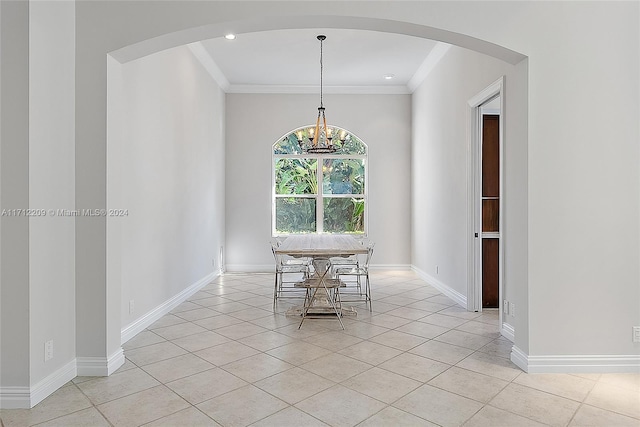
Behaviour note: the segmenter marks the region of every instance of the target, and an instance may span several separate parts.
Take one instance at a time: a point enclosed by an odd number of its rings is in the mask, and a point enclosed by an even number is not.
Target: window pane
[[[323,194],[364,194],[365,159],[325,159],[323,162]]]
[[[328,197],[324,199],[324,232],[331,233],[353,233],[360,234],[364,233],[364,214],[365,204],[364,199],[348,198],[338,198]]]
[[[299,144],[296,137],[295,133],[291,133],[282,140],[275,143],[273,147],[274,154],[302,154]]]
[[[275,228],[274,232],[279,234],[298,233],[315,233],[319,229],[329,233],[364,233],[365,185],[365,178],[367,147],[359,138],[345,130],[337,127],[330,127],[327,135],[333,136],[331,141],[336,149],[336,153],[307,154],[301,149],[301,145],[306,146],[312,138],[311,128],[316,125],[308,125],[296,129],[273,144],[274,202]],[[315,224],[318,216],[323,223]]]
[[[316,202],[315,198],[295,198],[293,197],[281,198],[276,198],[276,231],[279,233],[295,233],[316,232]]]
[[[337,149],[336,154],[351,154],[366,155],[366,147],[364,143],[354,135],[340,129],[335,128],[333,132],[334,137],[333,142],[334,145]],[[344,142],[340,139],[344,138]]]
[[[275,194],[317,194],[318,187],[316,175],[317,171],[317,160],[313,159],[296,158],[294,159],[288,158],[286,159],[275,159]]]

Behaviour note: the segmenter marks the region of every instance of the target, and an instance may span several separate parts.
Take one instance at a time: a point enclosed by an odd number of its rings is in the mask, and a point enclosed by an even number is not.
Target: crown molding
[[[251,94],[313,94],[318,93],[318,85],[267,85],[231,84],[201,42],[195,42],[187,45],[194,56],[202,65],[222,90],[226,93]],[[324,86],[324,93],[331,94],[412,94],[427,77],[449,50],[452,45],[439,41],[431,51],[406,85],[376,85]]]
[[[202,64],[205,69],[224,92],[228,91],[230,84],[228,80],[201,42],[195,42],[187,45],[190,50],[197,60]]]
[[[253,85],[231,84],[201,42],[195,42],[187,45],[194,56],[202,65],[212,78],[225,93],[254,94],[317,94],[320,88],[316,85]],[[413,92],[405,85],[386,85],[364,86],[325,86],[323,91],[327,94],[409,94]]]
[[[319,86],[272,85],[237,85],[231,84],[226,91],[228,93],[238,93],[275,94],[319,94]],[[407,86],[401,85],[395,85],[393,86],[325,86],[323,89],[324,94],[411,94]]]
[[[453,45],[441,42],[438,42],[428,55],[409,81],[407,85],[411,93],[413,93],[427,77]]]

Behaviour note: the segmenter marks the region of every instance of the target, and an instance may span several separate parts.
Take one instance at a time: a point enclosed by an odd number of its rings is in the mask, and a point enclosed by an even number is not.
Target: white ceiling
[[[234,40],[227,40],[223,37],[201,41],[201,56],[206,52],[210,58],[205,58],[215,70],[217,80],[226,80],[223,85],[232,92],[251,87],[257,91],[272,91],[276,88],[290,92],[302,92],[319,91],[320,73],[320,43],[316,38],[319,33],[328,36],[323,44],[324,84],[325,92],[340,92],[365,88],[374,92],[395,88],[395,91],[409,93],[410,80],[425,67],[429,55],[439,43],[432,40],[403,35],[365,30],[339,29],[298,29],[294,30],[278,30],[241,34]],[[395,77],[389,81],[383,77],[392,73]]]

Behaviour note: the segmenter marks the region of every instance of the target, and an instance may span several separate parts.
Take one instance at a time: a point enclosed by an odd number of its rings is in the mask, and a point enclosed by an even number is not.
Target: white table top
[[[321,234],[304,234],[302,235],[294,235],[287,237],[283,243],[274,251],[279,254],[284,254],[292,256],[306,256],[310,257],[325,256],[329,257],[336,256],[346,256],[367,253],[367,247],[361,244],[358,240],[351,236],[343,235]]]

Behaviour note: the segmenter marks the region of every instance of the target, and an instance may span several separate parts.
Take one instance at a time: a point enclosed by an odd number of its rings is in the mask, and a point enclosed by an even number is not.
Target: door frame
[[[467,269],[468,273],[467,290],[467,310],[482,312],[482,190],[481,186],[482,168],[481,146],[482,132],[482,105],[499,96],[500,100],[499,140],[500,175],[499,180],[500,185],[499,224],[499,322],[501,334],[508,337],[513,336],[513,332],[505,331],[503,326],[504,248],[504,142],[505,102],[504,85],[504,75],[469,100],[468,99],[467,114],[468,155],[467,178],[468,187],[467,220],[468,239],[467,250]]]

